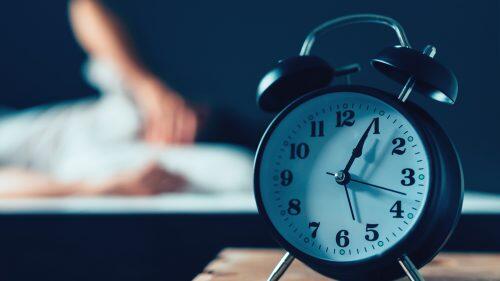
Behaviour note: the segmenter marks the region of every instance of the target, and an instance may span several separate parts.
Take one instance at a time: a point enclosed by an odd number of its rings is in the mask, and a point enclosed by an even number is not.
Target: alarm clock
[[[255,197],[259,212],[277,241],[287,252],[268,279],[277,281],[295,258],[323,275],[342,280],[390,280],[406,275],[412,280],[424,280],[417,270],[433,259],[450,236],[460,217],[463,195],[463,175],[458,155],[452,143],[438,123],[424,110],[407,99],[414,91],[441,103],[453,104],[457,97],[457,79],[451,71],[433,58],[437,50],[431,45],[421,51],[411,48],[403,28],[394,19],[378,15],[362,14],[338,18],[320,25],[307,36],[299,56],[283,60],[260,81],[256,100],[262,110],[278,113],[263,135],[256,154],[254,175]],[[371,61],[371,65],[389,78],[404,85],[400,93],[391,93],[368,86],[346,84],[332,85],[332,80],[339,76],[353,74],[361,69],[357,64],[335,69],[319,57],[310,55],[311,48],[319,37],[332,29],[359,23],[381,24],[393,28],[399,41],[399,45],[386,47]]]

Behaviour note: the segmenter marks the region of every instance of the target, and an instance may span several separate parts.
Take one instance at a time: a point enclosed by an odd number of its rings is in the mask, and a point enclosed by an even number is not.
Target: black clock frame
[[[254,191],[258,210],[271,230],[272,235],[283,248],[310,267],[324,275],[342,280],[389,280],[404,276],[404,272],[398,263],[398,259],[406,254],[412,261],[419,268],[430,262],[444,245],[453,231],[460,217],[463,198],[463,173],[458,155],[449,138],[435,120],[421,108],[410,102],[402,103],[393,95],[378,89],[364,86],[344,85],[324,88],[309,93],[296,99],[281,111],[268,126],[261,140],[256,153],[254,169]],[[431,168],[429,194],[420,217],[408,234],[383,254],[352,262],[337,262],[320,259],[309,255],[299,250],[282,237],[270,220],[263,205],[260,190],[260,166],[263,153],[269,139],[277,125],[293,110],[306,101],[325,94],[332,94],[336,92],[352,92],[368,95],[379,99],[394,107],[405,116],[421,137],[429,155]]]

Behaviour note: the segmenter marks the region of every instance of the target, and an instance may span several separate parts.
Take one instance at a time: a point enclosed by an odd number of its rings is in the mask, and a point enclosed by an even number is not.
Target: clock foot
[[[409,258],[408,256],[404,255],[398,260],[398,261],[400,265],[406,274],[410,281],[424,281],[424,279],[420,274],[418,270]]]
[[[286,252],[274,269],[268,278],[267,281],[275,281],[279,280],[291,264],[295,258],[296,257],[292,256],[289,252]]]

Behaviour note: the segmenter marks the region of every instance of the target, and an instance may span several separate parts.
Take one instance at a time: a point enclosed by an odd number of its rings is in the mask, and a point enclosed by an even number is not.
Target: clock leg
[[[408,256],[404,255],[398,260],[398,261],[400,265],[406,274],[408,278],[412,281],[424,281],[424,279],[420,274],[418,270],[409,258]]]
[[[295,258],[296,257],[292,256],[289,252],[286,252],[274,269],[268,278],[267,281],[275,281],[279,280],[291,264]]]

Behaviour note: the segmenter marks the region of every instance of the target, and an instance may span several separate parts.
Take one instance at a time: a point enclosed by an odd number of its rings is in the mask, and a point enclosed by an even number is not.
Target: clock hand
[[[355,218],[350,198],[347,188],[347,182],[349,181],[348,172],[352,165],[355,159],[360,157],[362,154],[362,150],[365,142],[372,126],[375,121],[375,119],[374,118],[368,127],[363,134],[361,138],[354,149],[353,150],[352,154],[345,168],[342,172],[341,174],[343,178],[338,180],[337,182],[339,183],[343,183],[343,184],[345,191],[351,214],[353,220],[355,220]]]
[[[353,150],[352,154],[346,166],[343,171],[347,174],[352,165],[355,159],[361,157],[364,144],[370,131],[372,126],[375,121],[375,119],[374,118],[368,127],[363,134],[361,138],[354,149]]]
[[[347,187],[346,183],[344,186],[344,187],[346,195],[350,210],[351,214],[353,220],[355,220],[355,218],[351,202]]]
[[[333,174],[336,178],[337,183],[343,184],[345,191],[351,214],[353,221],[355,218],[350,198],[347,188],[347,183],[351,180],[348,172],[352,165],[355,159],[360,157],[362,154],[362,150],[365,142],[372,126],[375,121],[374,118],[368,127],[363,134],[361,138],[354,149],[353,148],[352,154],[344,170],[339,172],[338,174]],[[330,174],[332,173],[327,173]]]
[[[384,187],[380,186],[365,182],[351,178],[350,180],[356,182],[366,185],[381,189],[395,193],[403,195],[407,195],[408,194],[392,189],[391,189]]]
[[[352,181],[357,182],[362,184],[371,186],[377,188],[392,192],[403,195],[407,195],[406,193],[402,192],[392,189],[380,186],[366,182],[360,180],[354,179],[349,175],[351,174],[346,174],[342,172],[342,175],[343,173],[344,177],[348,177],[343,181],[344,183],[345,181],[344,186],[346,186],[348,182]],[[336,177],[340,177],[338,173],[326,172],[326,174]]]
[[[355,220],[353,209],[348,191],[347,184],[350,180],[350,175],[347,173],[343,173],[342,171],[337,173],[326,172],[326,174],[331,175],[335,177],[336,181],[339,185],[343,185],[349,206],[349,207],[351,214],[353,220]]]

